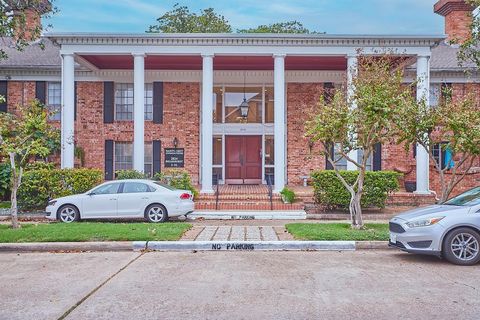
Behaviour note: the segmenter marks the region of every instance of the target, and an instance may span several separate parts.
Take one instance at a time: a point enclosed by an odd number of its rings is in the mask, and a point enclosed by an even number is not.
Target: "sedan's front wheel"
[[[480,234],[472,229],[468,228],[459,228],[449,233],[445,238],[443,246],[443,256],[450,262],[459,265],[473,265],[480,261]]]
[[[158,204],[153,204],[146,208],[145,217],[148,222],[157,223],[165,222],[168,220],[168,216],[166,208],[162,205]]]
[[[79,211],[78,210],[75,206],[71,205],[65,205],[60,208],[58,212],[58,216],[59,220],[65,223],[70,223],[76,221],[80,219]]]

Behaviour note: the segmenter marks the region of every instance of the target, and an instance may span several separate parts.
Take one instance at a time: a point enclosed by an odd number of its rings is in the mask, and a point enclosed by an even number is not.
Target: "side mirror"
[[[96,194],[94,192],[90,192],[86,194],[89,196],[92,196]]]

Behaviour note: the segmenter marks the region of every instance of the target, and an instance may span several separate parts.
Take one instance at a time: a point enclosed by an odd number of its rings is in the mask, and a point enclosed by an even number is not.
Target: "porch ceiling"
[[[285,70],[346,70],[347,66],[347,61],[346,57],[340,56],[287,56],[285,60]],[[214,70],[274,70],[274,61],[273,57],[265,56],[216,56],[214,60]],[[202,70],[202,56],[196,56],[148,55],[145,59],[145,68],[148,70]],[[133,57],[130,55],[81,55],[81,57],[99,69],[105,69],[128,70],[133,69]]]

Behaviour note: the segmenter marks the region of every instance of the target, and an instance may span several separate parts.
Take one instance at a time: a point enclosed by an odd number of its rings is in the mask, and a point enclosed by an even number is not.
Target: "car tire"
[[[65,205],[61,207],[58,210],[57,216],[58,220],[64,223],[70,223],[75,222],[80,220],[80,214],[78,208],[72,205]]]
[[[153,204],[149,206],[148,206],[145,211],[145,217],[148,222],[153,223],[162,223],[168,221],[168,214],[166,209],[163,205],[159,204]]]
[[[454,230],[447,234],[443,242],[443,248],[442,252],[445,259],[454,264],[468,266],[474,265],[480,261],[480,234],[471,228],[463,227]]]

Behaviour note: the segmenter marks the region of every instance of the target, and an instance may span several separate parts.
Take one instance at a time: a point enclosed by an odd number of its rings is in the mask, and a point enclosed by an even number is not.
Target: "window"
[[[373,152],[372,152],[367,160],[366,165],[366,170],[368,171],[372,171],[373,169]],[[361,149],[359,150],[358,151],[358,162],[362,161],[363,155],[363,150]]]
[[[127,170],[131,170],[133,167],[133,144],[128,142],[115,142],[114,151],[114,171]]]
[[[129,142],[115,142],[114,151],[114,172],[122,170],[133,170],[133,143]],[[144,173],[150,178],[153,174],[153,144],[150,142],[146,142],[144,149]]]
[[[272,87],[269,87],[265,88],[265,123],[274,123],[274,90]]]
[[[455,163],[453,159],[453,154],[451,150],[447,145],[447,141],[442,143],[438,143],[433,146],[433,150],[432,150],[435,161],[441,166],[441,170],[446,168],[450,169],[454,167]]]
[[[265,158],[265,166],[273,166],[275,161],[274,154],[274,136],[265,136],[265,150],[264,154]]]
[[[152,192],[154,191],[153,188],[152,188],[146,184],[137,182],[126,182],[124,185],[123,189],[123,193],[139,193]]]
[[[134,84],[130,83],[115,83],[115,116],[116,120],[133,120],[134,100]],[[145,83],[145,98],[144,102],[145,108],[144,120],[153,120],[153,83]]]
[[[433,107],[438,106],[440,102],[445,100],[446,99],[451,99],[452,95],[452,88],[451,83],[436,83],[434,84],[430,84],[430,86],[429,105]]]
[[[346,158],[342,156],[340,151],[341,145],[340,143],[336,143],[334,149],[334,157],[333,159],[336,164],[337,169],[340,170],[347,170],[347,160]]]
[[[223,179],[223,140],[222,136],[214,136],[213,139],[213,169],[212,176],[213,180],[212,180],[214,183],[218,183],[218,181]]]
[[[49,117],[50,120],[61,120],[61,83],[59,82],[47,82],[47,99],[46,103],[48,107],[48,108],[51,113]]]
[[[109,183],[111,184],[102,185],[98,187],[92,191],[92,194],[97,195],[117,194],[119,187],[121,183]]]
[[[215,87],[214,90],[213,98],[214,103],[213,118],[213,123],[222,123],[223,121],[223,88],[221,87]]]
[[[144,172],[148,177],[152,177],[153,175],[153,143],[149,142],[147,142],[146,144],[145,142],[144,153]]]
[[[153,84],[151,83],[147,83],[149,84],[145,84],[145,120],[153,120]]]
[[[225,108],[225,123],[244,123],[245,121],[248,123],[262,123],[262,115],[263,106],[262,87],[249,87],[245,88],[241,87],[227,87],[225,90],[224,102]],[[249,107],[248,115],[246,121],[241,115],[240,109],[239,107],[245,98],[247,100]]]
[[[134,96],[134,89],[133,84],[125,83],[115,83],[115,114],[116,120],[133,120]]]

